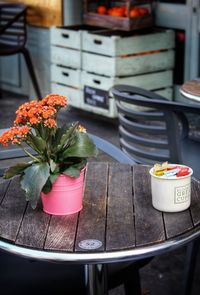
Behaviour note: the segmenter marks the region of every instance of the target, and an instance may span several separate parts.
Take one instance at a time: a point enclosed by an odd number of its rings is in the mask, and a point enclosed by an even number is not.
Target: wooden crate
[[[90,53],[82,52],[82,69],[88,72],[97,74],[102,75],[114,77],[115,76],[125,76],[138,75],[140,74],[171,69],[174,67],[174,52],[175,51],[171,50],[156,52],[144,55],[135,55],[124,57],[111,57]]]
[[[104,9],[107,8],[105,14],[99,13],[99,8],[100,4],[102,7],[102,1],[90,0],[84,0],[84,7],[83,22],[88,25],[99,26],[107,28],[123,30],[128,31],[132,30],[136,30],[153,26],[154,22],[152,11],[152,4],[151,6],[152,1],[148,0],[147,1],[143,0],[143,1],[136,0],[112,1],[105,1],[106,7],[104,5]],[[138,13],[132,14],[132,9],[139,10],[137,9],[142,7],[148,10],[148,13],[144,15],[145,14]],[[113,7],[122,6],[117,10],[122,12],[120,13],[112,13]]]
[[[113,85],[118,84],[134,85],[134,86],[143,88],[149,90],[164,89],[162,88],[172,87],[173,83],[173,72],[170,70],[166,71],[158,72],[135,76],[125,77],[107,77],[88,73],[84,71],[81,72],[81,89],[84,89],[85,84],[86,85],[95,88],[102,89],[108,91]]]
[[[51,91],[66,95],[69,99],[69,103],[71,106],[108,117],[113,118],[117,118],[117,111],[114,99],[108,91],[114,84],[122,84],[133,85],[154,91],[164,95],[167,98],[172,99],[172,94],[173,74],[172,70],[174,62],[174,32],[171,30],[159,30],[149,31],[140,35],[126,32],[121,36],[117,31],[103,30],[94,30],[89,32],[81,28],[73,29],[69,27],[53,28],[51,32]]]
[[[82,65],[82,33],[85,31],[89,32],[93,31],[97,32],[100,28],[90,26],[82,25],[75,25],[77,26],[72,26],[52,27],[50,30],[51,55],[51,62],[57,65],[65,66],[70,68],[77,69],[81,69]]]
[[[52,64],[51,67],[51,81],[54,83],[62,84],[67,86],[71,86],[75,88],[80,88],[81,84],[81,71],[77,69],[72,69],[65,67]]]
[[[111,56],[121,56],[154,51],[159,50],[164,50],[171,49],[175,48],[175,34],[173,30],[155,29],[141,31],[140,34],[131,32],[127,33],[119,31],[108,30],[97,32],[98,31],[91,32],[87,31],[83,31],[82,36],[82,47],[83,51],[89,52],[102,55]]]
[[[83,25],[77,25],[73,26],[68,26],[52,27],[50,31],[51,33],[51,44],[53,45],[70,48],[81,50],[82,48],[82,33],[85,32],[89,32],[96,31],[96,32],[101,29],[100,28],[91,26]]]
[[[57,65],[65,66],[68,67],[76,69],[81,69],[82,65],[81,51],[67,48],[63,47],[51,46],[51,62]]]

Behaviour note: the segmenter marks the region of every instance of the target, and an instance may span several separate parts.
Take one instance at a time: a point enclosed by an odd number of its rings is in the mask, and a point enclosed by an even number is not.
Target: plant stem
[[[25,153],[35,161],[38,162],[40,162],[40,160],[27,151],[21,144],[20,146]]]

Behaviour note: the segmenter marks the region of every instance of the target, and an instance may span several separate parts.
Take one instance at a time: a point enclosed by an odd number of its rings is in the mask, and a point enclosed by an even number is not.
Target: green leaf
[[[54,136],[53,145],[56,147],[59,145],[62,137],[66,132],[66,131],[68,128],[68,127],[66,124],[61,127],[56,129],[56,132]]]
[[[50,180],[51,179],[48,179],[44,186],[42,190],[42,192],[46,194],[50,192],[52,188],[52,184]]]
[[[84,159],[79,163],[75,164],[69,167],[63,171],[63,174],[73,177],[78,177],[80,176],[80,172],[86,165],[86,160]]]
[[[76,178],[80,176],[80,170],[77,168],[72,166],[68,168],[62,173],[71,177],[76,177]]]
[[[15,165],[8,168],[5,172],[3,177],[6,179],[8,179],[16,175],[21,173],[28,167],[33,163],[31,162],[26,163],[28,162],[24,163],[26,162],[22,163],[19,163]]]
[[[76,129],[77,129],[78,123],[79,122],[77,122],[72,125],[72,126],[68,128],[62,136],[60,140],[60,142],[57,146],[57,148],[55,152],[57,152],[61,150],[64,146],[68,145],[73,138],[74,138]]]
[[[70,157],[78,157],[85,158],[89,157],[96,156],[98,152],[96,146],[86,133],[77,133],[73,144],[68,148],[67,148],[60,157],[64,159]]]
[[[50,175],[50,168],[48,164],[49,163],[36,163],[24,170],[24,174],[22,177],[21,182],[21,186],[24,191],[25,191],[26,195],[26,200],[30,202],[33,209],[35,209],[37,205],[37,201],[39,200],[42,189]]]
[[[36,151],[41,154],[42,153],[46,150],[46,141],[40,137],[38,136],[29,136],[29,141],[32,148]]]
[[[43,192],[46,194],[50,192],[52,188],[53,183],[54,183],[60,174],[56,173],[58,174],[51,174],[43,188],[42,191]]]
[[[54,173],[56,174],[51,174],[49,180],[50,178],[51,183],[53,184],[56,180],[60,174],[61,173]]]

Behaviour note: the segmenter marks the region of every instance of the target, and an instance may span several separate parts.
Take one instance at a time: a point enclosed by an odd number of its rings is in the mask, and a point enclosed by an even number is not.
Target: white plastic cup
[[[178,212],[186,210],[190,206],[191,202],[191,175],[193,174],[193,170],[189,167],[190,171],[189,175],[178,177],[175,176],[170,178],[168,177],[160,177],[153,174],[153,168],[151,168],[149,172],[151,176],[151,186],[152,200],[152,204],[154,208],[160,211],[167,212]],[[174,166],[183,166],[185,165],[174,164]]]

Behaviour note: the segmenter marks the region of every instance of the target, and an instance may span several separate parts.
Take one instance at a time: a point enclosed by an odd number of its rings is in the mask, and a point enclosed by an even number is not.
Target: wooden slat
[[[1,178],[0,179],[0,203],[1,203],[5,195],[8,188],[8,186],[10,182],[10,180],[5,180]]]
[[[117,163],[113,163],[112,165],[109,165],[109,173],[108,194],[107,217],[106,245],[106,250],[112,250],[130,248],[135,246],[135,232],[134,228],[133,205],[132,178],[132,173],[131,166],[126,165]]]
[[[108,164],[104,163],[99,163],[89,162],[86,177],[85,190],[83,204],[83,208],[80,214],[76,242],[75,247],[75,251],[88,251],[83,249],[78,246],[79,242],[88,239],[92,239],[99,240],[103,245],[96,250],[99,251],[103,251],[105,248],[105,236],[106,214],[106,210],[107,188],[107,184]]]
[[[1,238],[4,238],[14,242],[16,238],[23,216],[26,206],[27,202],[25,200],[25,196],[19,185],[19,178],[15,177],[11,182],[8,188],[6,195],[1,204],[0,209],[0,234]]]
[[[44,248],[47,250],[52,250],[67,251],[72,252],[73,250],[76,232],[77,221],[78,217],[78,213],[67,216],[52,216]]]
[[[166,235],[168,239],[182,234],[193,228],[193,224],[190,212],[191,211],[189,209],[184,211],[175,213],[166,213],[164,214],[164,218],[166,230]],[[195,184],[197,184],[192,181],[191,192],[191,198],[192,202],[191,203],[191,207],[194,209],[190,209],[194,212],[194,218],[195,220],[195,214],[199,210],[200,206],[198,204],[198,195],[196,195],[197,192],[195,188]],[[196,215],[196,221],[200,219]],[[197,211],[195,207],[197,206]]]
[[[185,211],[174,213],[164,213],[164,218],[166,231],[166,235],[168,239],[180,235],[185,232],[186,232],[190,229],[194,227],[193,226],[189,210],[185,210]]]
[[[191,195],[191,207],[190,207],[192,219],[195,226],[199,224],[200,224],[200,192],[200,181],[196,179],[192,178]]]
[[[153,208],[152,204],[151,189],[149,170],[150,168],[147,166],[135,165],[133,172],[134,194],[135,216],[136,240],[136,245],[139,246],[160,242],[165,240],[164,227],[162,213]]]
[[[16,244],[32,247],[38,249],[42,249],[44,245],[45,238],[47,233],[49,221],[50,219],[50,215],[43,213],[42,209],[42,205],[40,201],[38,205],[35,210],[32,209],[29,203],[23,219],[19,233],[17,237]]]

